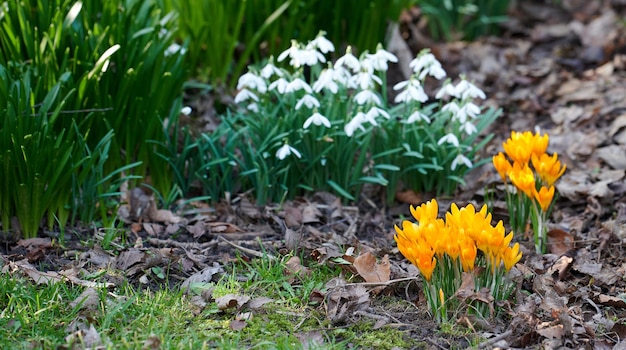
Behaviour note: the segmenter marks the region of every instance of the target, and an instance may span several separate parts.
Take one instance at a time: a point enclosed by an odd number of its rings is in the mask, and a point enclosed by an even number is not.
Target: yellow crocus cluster
[[[566,166],[560,163],[557,152],[551,156],[546,153],[549,141],[548,133],[542,136],[538,133],[524,132],[517,132],[513,131],[510,138],[502,144],[506,154],[500,152],[492,158],[494,166],[505,183],[509,180],[515,187],[537,202],[543,211],[547,211],[553,199],[555,190],[554,185],[555,181],[564,173]],[[511,163],[506,156],[513,162]]]
[[[455,261],[460,261],[463,271],[469,272],[473,271],[478,249],[482,252],[491,267],[492,271],[502,265],[507,271],[521,259],[521,254],[518,243],[510,247],[513,236],[512,232],[507,235],[501,220],[495,227],[491,223],[492,218],[485,205],[477,213],[472,203],[459,209],[456,203],[452,205],[451,210],[445,214],[445,221],[438,217],[438,205],[436,198],[417,207],[411,206],[411,213],[418,223],[406,220],[402,222],[402,228],[395,226],[396,233],[394,237],[400,251],[407,259],[417,266],[425,280],[429,282],[437,265],[437,261],[442,259],[445,254]]]

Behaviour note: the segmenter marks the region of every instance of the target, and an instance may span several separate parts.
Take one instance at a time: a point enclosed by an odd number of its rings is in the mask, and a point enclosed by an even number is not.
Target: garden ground
[[[540,130],[550,135],[549,152],[557,152],[568,169],[557,185],[560,196],[552,213],[549,254],[537,255],[529,239],[518,235],[525,256],[511,273],[518,286],[515,298],[498,306],[490,319],[478,319],[459,309],[457,322],[437,325],[429,315],[417,271],[395,248],[393,225],[410,216],[408,206],[432,199],[427,193],[398,192],[397,205],[385,206],[377,188],[368,188],[356,204],[345,204],[329,193],[318,193],[279,205],[257,206],[246,194],[227,198],[214,207],[194,202],[177,211],[148,210],[146,215],[132,216],[137,207],[149,208],[155,203],[148,192],[129,191],[127,213],[121,211],[119,230],[112,232],[76,227],[67,229],[61,245],[58,232],[48,232],[37,239],[5,242],[2,248],[2,337],[19,347],[94,347],[121,344],[131,348],[190,347],[333,348],[494,348],[602,348],[626,347],[626,262],[624,258],[626,231],[626,33],[623,23],[626,8],[618,1],[562,1],[558,4],[529,1],[519,3],[502,37],[446,44],[432,43],[421,32],[419,12],[403,15],[398,38],[391,44],[401,60],[429,46],[452,77],[461,73],[486,91],[489,104],[505,110],[490,131],[497,135],[484,151],[484,158],[496,154],[511,131]],[[438,198],[441,213],[453,203],[489,203],[496,219],[508,220],[500,178],[489,163],[472,172],[454,198]],[[211,121],[209,98],[195,99],[194,109],[206,112],[199,122]],[[20,301],[19,295],[36,295],[37,302]],[[57,280],[69,287],[47,290]],[[481,299],[477,292],[464,298]],[[394,72],[402,80],[402,71]]]

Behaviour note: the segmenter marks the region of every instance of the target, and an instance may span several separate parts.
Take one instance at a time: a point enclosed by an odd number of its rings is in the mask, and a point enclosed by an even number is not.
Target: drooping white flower
[[[282,70],[276,67],[273,63],[273,56],[271,56],[267,64],[261,69],[260,76],[264,78],[264,79],[268,79],[275,75],[281,78],[284,74]]]
[[[352,53],[351,45],[346,48],[346,53],[336,61],[334,66],[335,68],[343,66],[345,66],[352,70],[354,72],[358,72],[360,69],[360,62]]]
[[[265,93],[267,90],[267,86],[265,80],[259,76],[249,71],[241,76],[238,81],[237,89],[249,88],[254,89],[261,93]]]
[[[374,106],[366,113],[366,120],[375,120],[376,117],[381,116],[382,116],[387,119],[391,119],[389,113],[382,109]]]
[[[330,128],[331,126],[330,122],[327,118],[316,111],[304,122],[303,127],[305,129],[306,129],[312,124],[319,126],[323,125],[327,128]]]
[[[335,70],[331,67],[330,67],[323,70],[318,78],[313,85],[313,90],[318,93],[323,89],[327,89],[331,91],[334,95],[338,90],[338,85],[335,79]]]
[[[364,105],[368,103],[373,103],[377,105],[381,105],[382,102],[380,98],[376,93],[371,90],[363,90],[361,91],[355,95],[354,99],[356,103],[360,105]]]
[[[310,44],[316,48],[323,53],[334,52],[335,48],[332,42],[325,38],[326,32],[324,31],[320,31],[316,37]]]
[[[422,80],[428,75],[432,76],[439,80],[444,78],[446,76],[446,72],[443,69],[440,62],[436,59],[434,55],[427,50],[422,50],[415,59],[410,62],[410,66],[418,77],[418,79]]]
[[[308,93],[312,93],[312,90],[308,83],[307,83],[303,80],[299,78],[296,78],[287,84],[285,91],[287,93],[289,93],[301,90],[303,90]]]
[[[234,100],[235,103],[240,103],[245,101],[250,100],[258,101],[260,99],[255,94],[246,88],[244,88],[239,91],[235,97]]]
[[[181,109],[181,113],[186,116],[189,116],[191,114],[192,110],[193,109],[189,106],[186,106]]]
[[[372,54],[367,54],[366,56],[370,61],[373,68],[378,71],[388,71],[388,62],[392,62],[394,63],[398,62],[398,58],[390,52],[383,49],[381,44],[378,44],[376,53]]]
[[[452,133],[448,133],[439,139],[437,143],[438,145],[442,145],[444,143],[448,143],[453,145],[456,147],[460,146],[459,145],[459,141],[457,137],[453,134]]]
[[[289,83],[285,78],[281,77],[270,84],[268,88],[270,90],[275,90],[279,93],[282,94],[286,93],[287,87]]]
[[[475,104],[471,102],[468,102],[463,105],[460,109],[462,112],[473,119],[475,119],[480,113],[480,107]]]
[[[295,40],[291,40],[291,47],[281,53],[278,57],[277,62],[281,62],[290,56],[290,65],[296,68],[300,67],[303,63],[303,56],[301,47],[299,43]]]
[[[451,101],[443,106],[441,109],[442,111],[446,112],[446,111],[451,113],[453,119],[459,119],[458,117],[460,109],[460,108],[456,102],[455,101]]]
[[[429,99],[420,83],[417,79],[412,78],[407,81],[400,82],[394,85],[393,89],[396,90],[404,89],[401,93],[396,96],[394,100],[396,103],[417,101],[421,102],[425,102]]]
[[[294,154],[297,158],[301,158],[301,155],[299,151],[288,144],[286,142],[283,146],[278,149],[276,153],[276,157],[281,160],[283,160],[288,156],[292,154]]]
[[[464,131],[467,135],[471,135],[477,132],[477,129],[475,125],[470,121],[467,121],[460,125],[459,131]]]
[[[405,123],[410,124],[421,121],[423,121],[429,124],[431,123],[431,119],[426,115],[422,113],[419,111],[415,111],[409,116],[405,122]]]
[[[458,94],[456,89],[454,85],[448,80],[449,81],[444,82],[444,84],[440,90],[439,90],[435,96],[436,99],[441,99],[447,95],[455,97],[460,97]]]
[[[367,114],[362,112],[363,111],[358,111],[354,118],[359,118],[357,119],[361,120],[361,124],[367,122],[373,125],[373,126],[377,126],[378,124],[375,119],[375,115],[371,114]]]
[[[254,112],[257,113],[259,112],[259,107],[257,103],[249,103],[246,108],[249,110]]]
[[[463,99],[472,98],[477,98],[485,99],[486,97],[485,93],[480,89],[476,86],[465,79],[463,78],[455,88],[458,95]]]
[[[180,45],[175,43],[173,43],[165,50],[164,55],[166,56],[170,56],[175,54],[179,54],[183,55],[186,53],[186,49]]]
[[[356,129],[360,129],[365,132],[365,129],[362,124],[364,123],[365,113],[364,115],[361,111],[351,119],[344,127],[344,131],[348,137],[352,137],[353,134]]]
[[[365,69],[361,69],[358,73],[349,78],[355,83],[353,84],[357,86],[361,89],[366,89],[375,88],[377,83],[378,85],[382,85],[382,80],[372,72],[368,71]]]
[[[305,94],[296,104],[295,109],[298,110],[304,105],[308,108],[311,109],[315,107],[320,107],[320,102],[313,96],[309,94]]]
[[[301,58],[305,65],[312,66],[316,65],[318,62],[325,63],[327,59],[318,51],[316,46],[312,45],[309,43],[301,53],[302,54]]]
[[[465,156],[462,154],[458,154],[453,160],[451,164],[451,170],[454,171],[460,164],[467,166],[468,168],[472,168],[473,164],[470,159],[469,159]]]

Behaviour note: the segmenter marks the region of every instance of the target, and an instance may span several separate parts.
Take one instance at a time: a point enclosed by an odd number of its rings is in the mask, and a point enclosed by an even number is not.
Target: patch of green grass
[[[251,298],[269,297],[275,300],[260,309],[251,310],[247,307],[219,310],[216,303],[210,299],[202,310],[191,301],[193,296],[165,288],[158,291],[142,290],[127,284],[111,289],[96,290],[94,303],[70,305],[85,291],[85,287],[69,284],[38,285],[22,276],[6,274],[0,276],[0,348],[27,348],[45,349],[62,347],[77,348],[88,346],[81,337],[69,337],[79,329],[87,329],[92,325],[100,337],[104,346],[110,348],[141,349],[150,344],[158,344],[161,349],[191,348],[196,349],[302,349],[307,339],[318,339],[309,349],[331,349],[352,347],[384,349],[409,348],[415,345],[403,332],[392,328],[373,329],[371,320],[344,324],[332,324],[325,318],[323,306],[310,300],[310,295],[314,288],[324,292],[324,284],[340,272],[325,265],[310,264],[308,273],[293,276],[286,273],[289,256],[276,259],[258,258],[246,263],[238,263],[226,268],[229,272],[217,282],[212,283],[214,297],[227,294],[245,295]],[[240,313],[252,312],[242,330],[233,330],[230,325]]]

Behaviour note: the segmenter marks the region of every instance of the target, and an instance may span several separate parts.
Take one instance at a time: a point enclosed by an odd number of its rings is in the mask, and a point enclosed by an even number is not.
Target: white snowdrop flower
[[[471,161],[467,157],[462,154],[458,154],[453,160],[451,164],[451,170],[454,171],[461,164],[466,166],[471,169],[473,165]]]
[[[334,52],[335,48],[332,42],[325,38],[326,32],[322,31],[320,31],[316,37],[310,44],[317,48],[318,49],[323,53]]]
[[[313,115],[311,115],[304,123],[302,128],[306,129],[312,124],[319,126],[323,125],[327,128],[330,128],[331,126],[330,122],[327,118],[316,111]]]
[[[388,62],[392,62],[394,63],[398,62],[398,58],[390,52],[383,49],[381,44],[378,44],[376,53],[372,54],[368,54],[366,55],[369,59],[373,68],[378,71],[388,71]]]
[[[376,117],[381,116],[382,116],[387,119],[390,119],[390,115],[384,110],[380,108],[373,106],[366,114],[366,120],[375,120]]]
[[[260,76],[266,79],[268,79],[275,75],[279,77],[282,77],[284,73],[278,68],[273,64],[273,57],[270,57],[270,58],[267,64],[261,69]]]
[[[396,103],[405,102],[410,102],[414,101],[425,102],[429,99],[419,81],[415,79],[409,79],[411,80],[401,82],[396,84],[393,88],[395,90],[405,89],[401,93],[396,96],[394,100]]]
[[[362,125],[365,120],[364,119],[365,115],[361,112],[359,115],[359,113],[350,120],[344,127],[344,131],[348,137],[352,137],[353,134],[356,129],[361,129],[362,131],[366,131]]]
[[[352,74],[345,68],[342,66],[334,66],[336,67],[332,68],[333,78],[334,81],[345,86],[349,88],[355,88],[350,82]]]
[[[300,50],[301,52],[301,50],[300,46],[296,40],[291,40],[291,44],[290,48],[284,51],[278,56],[277,61],[280,62],[284,61],[287,57],[289,57],[293,60],[300,57],[301,55]]]
[[[448,133],[438,140],[437,144],[440,145],[441,145],[444,143],[448,143],[453,145],[456,147],[457,147],[459,146],[459,142],[457,137],[453,134],[452,133]]]
[[[473,134],[477,132],[477,129],[475,125],[469,121],[467,121],[460,125],[459,131],[461,131],[465,132],[468,136]]]
[[[165,50],[164,55],[166,56],[170,56],[178,53],[182,55],[183,55],[186,53],[186,49],[180,45],[179,44],[173,43]]]
[[[443,112],[447,112],[446,111],[451,113],[453,118],[456,119],[458,119],[459,111],[460,113],[460,108],[456,102],[455,101],[451,101],[443,106],[441,109]]]
[[[459,96],[455,87],[449,80],[445,82],[444,83],[443,87],[439,90],[435,96],[436,99],[441,99],[447,95],[450,96],[459,98],[461,96]]]
[[[431,65],[438,61],[435,56],[426,49],[421,51],[410,63],[409,66],[413,69],[414,73],[418,73],[422,71],[426,67]]]
[[[286,142],[283,146],[278,149],[276,153],[276,157],[281,160],[283,160],[288,156],[292,154],[294,154],[297,158],[301,158],[301,155],[299,151],[288,144]]]
[[[361,111],[360,110],[354,118],[357,118],[362,121],[360,122],[363,123],[368,122],[374,126],[377,126],[378,124],[375,119],[375,116],[371,114],[366,114]]]
[[[186,106],[182,108],[180,112],[184,115],[187,116],[191,115],[192,109],[190,106]]]
[[[240,103],[245,101],[250,100],[258,101],[259,99],[254,93],[249,90],[245,88],[241,90],[240,90],[236,96],[235,97],[234,102],[236,103]]]
[[[317,80],[313,85],[312,90],[318,93],[325,88],[329,90],[334,94],[338,92],[338,85],[335,81],[334,76],[336,71],[331,67],[330,67],[323,70]]]
[[[463,78],[456,87],[457,94],[463,99],[472,98],[477,98],[485,99],[486,97],[485,93],[480,89],[476,86]]]
[[[301,57],[301,58],[305,65],[311,66],[315,65],[319,62],[324,63],[326,62],[326,58],[317,50],[317,48],[309,43],[305,48],[305,49],[301,51],[302,56]]]
[[[296,78],[287,84],[285,91],[288,93],[303,90],[308,93],[312,93],[312,90],[308,83],[307,83],[303,80],[299,78]]]
[[[283,94],[285,93],[289,84],[289,83],[286,79],[281,77],[270,84],[268,88],[270,90],[276,90],[278,93]]]
[[[351,77],[351,79],[354,83],[357,86],[361,89],[368,89],[376,87],[376,82],[378,85],[382,85],[382,80],[377,76],[372,73],[374,72],[369,72],[363,69]]]
[[[251,72],[247,72],[240,77],[237,85],[237,89],[241,89],[246,87],[248,88],[255,89],[261,93],[265,93],[267,90],[267,86],[265,80],[259,76]]]
[[[257,103],[250,103],[246,108],[249,110],[254,112],[257,113],[259,112],[259,107]]]
[[[364,105],[368,103],[373,103],[377,105],[381,105],[382,102],[380,98],[376,93],[371,90],[363,90],[356,94],[354,98],[356,103],[360,105]]]
[[[360,62],[352,53],[351,45],[346,48],[346,53],[335,62],[335,68],[339,67],[344,65],[349,68],[354,72],[358,72],[360,69]]]
[[[309,94],[305,94],[296,104],[295,109],[298,110],[304,105],[308,108],[311,109],[315,107],[320,107],[320,103],[316,98]]]
[[[479,106],[471,102],[469,102],[465,104],[459,110],[474,119],[479,115],[481,111]]]
[[[427,75],[429,75],[433,77],[438,80],[445,78],[447,74],[446,73],[439,62],[430,66],[425,70],[420,73],[419,78],[423,80],[426,76]]]
[[[436,59],[434,55],[427,50],[421,51],[416,58],[410,62],[410,66],[421,81],[424,79],[426,75],[430,75],[434,77],[439,80],[445,77],[446,74],[442,67],[440,62]]]
[[[415,111],[409,116],[405,122],[405,123],[410,124],[422,121],[426,122],[428,124],[432,123],[431,122],[430,118],[426,115],[422,113],[419,111]]]

